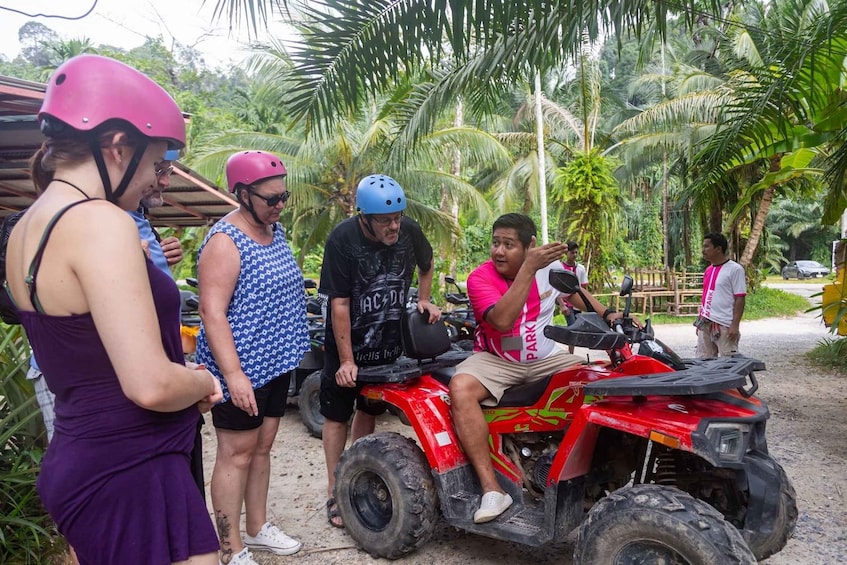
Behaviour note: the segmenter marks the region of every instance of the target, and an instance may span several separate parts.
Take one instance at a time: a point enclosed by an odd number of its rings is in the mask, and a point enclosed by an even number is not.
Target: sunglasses
[[[250,194],[259,198],[265,202],[267,206],[272,207],[276,206],[280,203],[286,203],[292,194],[286,190],[285,192],[270,197],[266,197],[256,192],[250,192]]]
[[[168,177],[172,174],[174,169],[173,165],[165,165],[166,162],[160,162],[155,164],[155,173],[157,178],[160,178],[164,176]]]

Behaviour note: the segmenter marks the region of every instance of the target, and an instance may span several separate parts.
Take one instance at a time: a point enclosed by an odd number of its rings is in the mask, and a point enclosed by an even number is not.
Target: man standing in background
[[[744,268],[726,256],[728,244],[727,239],[721,233],[711,233],[704,236],[702,250],[703,258],[710,263],[704,274],[703,290],[699,314],[695,324],[698,338],[696,350],[697,358],[708,358],[731,355],[738,352],[738,345],[740,338],[740,321],[744,312],[746,297],[746,278]]]
[[[588,285],[588,279],[587,272],[584,266],[576,262],[579,252],[579,244],[574,241],[567,241],[567,248],[566,257],[561,266],[566,270],[573,272],[576,276],[581,287],[585,289]],[[576,318],[573,305],[562,297],[560,304],[560,308],[569,326],[576,322]],[[568,345],[569,353],[573,354],[575,347],[572,345]]]

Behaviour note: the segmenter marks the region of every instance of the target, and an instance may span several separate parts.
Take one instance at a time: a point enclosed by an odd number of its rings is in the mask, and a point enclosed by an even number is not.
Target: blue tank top
[[[211,237],[218,233],[226,234],[234,243],[239,252],[241,263],[240,272],[227,314],[242,369],[256,389],[298,366],[309,346],[306,318],[304,281],[280,225],[276,225],[271,244],[263,245],[253,240],[231,223],[219,221],[212,228],[200,248],[199,255]],[[197,340],[196,362],[206,364],[208,370],[218,377],[222,385],[225,402],[230,398],[223,375],[216,363],[208,344],[205,327],[202,326]]]

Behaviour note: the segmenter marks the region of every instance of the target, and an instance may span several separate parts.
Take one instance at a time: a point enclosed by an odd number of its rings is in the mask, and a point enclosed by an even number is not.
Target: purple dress
[[[77,553],[81,564],[167,564],[218,550],[219,545],[208,511],[189,470],[189,457],[195,438],[198,412],[195,406],[176,412],[155,412],[138,407],[124,395],[90,314],[54,317],[43,313],[21,311],[21,319],[50,389],[55,393],[55,433],[44,458],[37,488],[44,504],[62,534]],[[183,358],[179,327],[180,296],[174,281],[147,260],[147,270],[152,288],[165,351],[172,361],[181,362]]]

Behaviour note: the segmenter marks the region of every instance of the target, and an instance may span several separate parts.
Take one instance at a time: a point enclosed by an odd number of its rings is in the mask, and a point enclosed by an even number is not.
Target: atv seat
[[[394,383],[403,382],[420,376],[425,373],[432,373],[447,368],[452,369],[457,364],[469,356],[471,352],[453,350],[446,325],[438,322],[430,324],[425,314],[418,312],[416,306],[407,310],[401,324],[401,340],[405,354],[390,365],[367,367],[360,367],[357,380],[363,383]]]
[[[504,393],[496,407],[511,407],[530,406],[536,403],[540,399],[547,387],[552,376],[552,374],[544,378],[528,383],[508,388]],[[450,381],[456,372],[456,367],[444,367],[432,371],[429,375],[445,386],[449,387]]]

